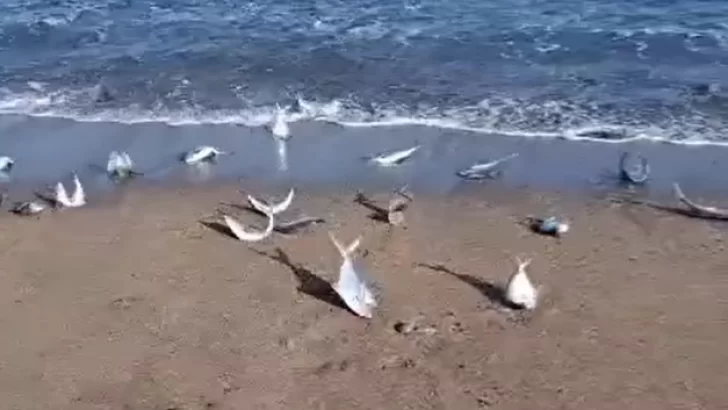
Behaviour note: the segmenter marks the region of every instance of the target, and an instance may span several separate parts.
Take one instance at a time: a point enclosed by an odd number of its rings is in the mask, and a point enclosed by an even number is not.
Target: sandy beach
[[[36,219],[1,215],[0,321],[5,335],[0,342],[0,395],[5,409],[141,409],[608,409],[719,409],[728,401],[722,375],[728,364],[726,321],[728,287],[725,228],[648,208],[508,189],[488,188],[454,196],[419,195],[406,215],[406,227],[393,227],[369,218],[370,211],[352,202],[354,192],[302,189],[284,218],[304,214],[324,217],[328,221],[296,236],[275,235],[253,246],[235,240],[199,222],[219,219],[219,210],[231,212],[247,224],[263,226],[264,219],[225,203],[244,203],[236,185],[220,185],[159,189],[129,186],[109,199],[91,197],[89,208],[47,213]],[[381,303],[372,320],[358,319],[328,293],[324,282],[334,280],[341,260],[326,235],[330,229],[345,243],[362,234],[360,258],[380,290]],[[534,313],[512,312],[488,298],[514,272],[516,255],[534,258],[528,274],[541,287],[541,304]],[[537,236],[518,224],[525,215],[553,214],[570,218],[573,230],[561,239]],[[251,193],[281,197],[287,189],[262,190],[246,186]],[[386,194],[371,194],[384,203]]]

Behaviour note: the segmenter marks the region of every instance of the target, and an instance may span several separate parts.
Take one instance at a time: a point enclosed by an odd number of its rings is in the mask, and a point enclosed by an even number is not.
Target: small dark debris
[[[114,299],[111,303],[111,307],[118,309],[124,310],[128,310],[134,302],[140,301],[140,298],[135,296],[124,296],[126,297],[121,297]]]
[[[492,404],[487,398],[481,397],[476,398],[478,406],[485,408],[483,407],[490,407]]]
[[[344,371],[348,369],[350,364],[348,360],[343,360],[339,363],[339,367],[338,365],[340,371]]]
[[[402,334],[409,333],[411,330],[406,322],[399,321],[395,323],[393,327],[396,332]]]
[[[403,361],[402,366],[404,368],[411,368],[415,367],[416,364],[415,361],[409,358],[408,358]]]
[[[454,333],[461,333],[465,331],[465,329],[461,322],[454,322],[450,327],[450,331]]]

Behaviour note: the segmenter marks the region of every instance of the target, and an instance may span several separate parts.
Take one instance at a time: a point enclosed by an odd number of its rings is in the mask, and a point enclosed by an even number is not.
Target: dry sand
[[[626,208],[519,192],[418,199],[407,213],[407,227],[392,228],[368,218],[369,211],[351,203],[353,195],[299,194],[290,212],[325,216],[330,222],[297,237],[273,236],[263,243],[247,246],[197,222],[214,214],[219,201],[243,201],[231,186],[157,191],[138,189],[126,192],[115,203],[45,214],[40,219],[0,216],[0,324],[0,407],[11,410],[62,409],[192,410],[197,409],[708,409],[727,408],[726,372],[728,365],[728,263],[725,230],[703,222],[644,208]],[[381,289],[382,304],[372,320],[356,318],[328,295],[322,281],[334,279],[340,260],[326,234],[331,228],[343,242],[364,234],[361,259]],[[515,255],[534,257],[529,274],[542,288],[542,305],[532,314],[512,312],[489,300],[490,286],[503,283],[513,271]],[[561,240],[534,235],[517,223],[522,216],[553,211],[571,217],[573,230]],[[263,226],[263,218],[237,210],[242,221]],[[277,256],[279,247],[289,260]]]

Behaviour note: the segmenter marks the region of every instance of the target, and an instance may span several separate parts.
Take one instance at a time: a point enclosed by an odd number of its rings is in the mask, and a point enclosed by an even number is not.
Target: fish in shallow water
[[[473,180],[492,179],[500,176],[502,172],[501,168],[506,162],[519,156],[519,153],[513,153],[495,160],[484,162],[479,162],[470,166],[469,168],[458,171],[456,175],[464,179]]]
[[[276,103],[276,112],[273,119],[271,123],[268,127],[270,131],[275,138],[279,140],[285,141],[291,138],[291,134],[290,129],[288,124],[286,120],[286,110],[282,108]]]
[[[383,153],[370,157],[364,157],[367,161],[382,167],[390,167],[400,165],[412,157],[421,147],[421,144],[407,149],[399,150]]]
[[[635,155],[639,158],[639,163],[630,166],[629,161],[632,156],[632,154],[625,152],[621,154],[619,163],[620,173],[620,179],[624,182],[635,184],[643,184],[648,180],[650,172],[650,166],[647,159],[640,154]]]
[[[184,162],[191,165],[211,161],[217,158],[218,156],[228,154],[228,153],[217,148],[212,146],[199,146],[186,153],[183,157]]]

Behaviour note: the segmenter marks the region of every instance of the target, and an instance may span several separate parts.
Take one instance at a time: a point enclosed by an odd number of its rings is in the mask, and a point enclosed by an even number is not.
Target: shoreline
[[[277,145],[264,128],[249,128],[229,125],[171,126],[160,124],[82,123],[59,119],[1,116],[0,121],[0,154],[13,156],[17,162],[11,182],[2,185],[11,192],[28,192],[78,172],[88,191],[108,191],[111,187],[102,171],[111,149],[128,151],[149,184],[173,186],[195,185],[201,182],[228,183],[240,179],[273,186],[284,185],[320,186],[333,191],[357,187],[385,192],[407,183],[414,192],[448,195],[476,190],[484,186],[525,187],[532,190],[591,196],[621,190],[615,180],[620,152],[624,150],[641,153],[649,159],[652,170],[651,181],[638,191],[649,197],[671,196],[671,186],[674,181],[680,182],[689,197],[720,199],[728,198],[722,189],[728,182],[728,175],[722,164],[728,163],[728,151],[707,146],[682,146],[641,141],[620,144],[490,135],[420,126],[365,127],[348,127],[318,122],[302,122],[290,124],[294,135],[287,145],[287,169],[281,171]],[[514,152],[521,154],[505,166],[502,179],[483,182],[461,181],[454,172],[480,160],[491,160]],[[185,166],[177,159],[180,154],[196,146],[208,144],[236,153],[222,158],[205,175]],[[397,168],[380,169],[365,163],[361,158],[381,152],[409,147],[420,143],[423,147],[410,161]]]

